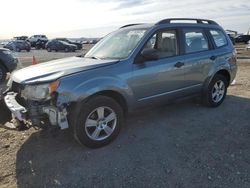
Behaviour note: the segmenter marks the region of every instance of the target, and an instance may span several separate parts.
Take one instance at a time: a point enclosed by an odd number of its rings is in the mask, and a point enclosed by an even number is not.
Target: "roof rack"
[[[156,25],[167,24],[167,23],[171,23],[171,21],[196,21],[198,25],[199,24],[208,24],[217,25],[219,24],[214,21],[206,19],[202,19],[190,18],[170,18],[168,19],[164,19],[156,23]]]
[[[137,23],[135,24],[131,24],[125,25],[119,28],[121,29],[127,27],[138,25],[141,25],[143,23]]]

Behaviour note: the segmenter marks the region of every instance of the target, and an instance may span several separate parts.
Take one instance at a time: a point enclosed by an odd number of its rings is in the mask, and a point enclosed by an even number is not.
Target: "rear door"
[[[207,78],[208,72],[213,64],[215,60],[215,56],[211,53],[212,47],[212,45],[205,31],[205,30],[197,28],[188,28],[182,30],[183,58],[184,67],[183,65],[184,77],[184,81],[183,85],[188,88],[188,93],[194,93],[200,90],[206,78]]]

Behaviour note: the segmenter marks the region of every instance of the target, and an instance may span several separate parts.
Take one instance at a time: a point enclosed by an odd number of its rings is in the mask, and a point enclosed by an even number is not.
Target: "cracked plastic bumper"
[[[26,120],[25,117],[25,113],[27,112],[26,108],[22,106],[17,102],[15,98],[17,94],[18,93],[10,92],[4,97],[4,99],[5,103],[8,108],[12,113],[18,120],[22,121]]]

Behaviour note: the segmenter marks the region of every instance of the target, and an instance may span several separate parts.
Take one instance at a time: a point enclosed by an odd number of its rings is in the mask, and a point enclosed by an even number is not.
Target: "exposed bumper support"
[[[58,125],[61,129],[65,129],[69,127],[67,117],[67,113],[66,109],[63,109],[60,113],[57,108],[53,107],[49,107],[51,106],[47,107],[43,107],[43,112],[47,114],[49,118],[51,124],[54,125]]]
[[[62,109],[60,112],[58,108],[52,106],[48,106],[40,105],[42,106],[36,105],[38,106],[32,105],[32,108],[29,109],[31,110],[29,113],[29,119],[33,119],[32,123],[39,121],[39,119],[38,117],[43,115],[46,114],[48,115],[49,120],[52,125],[56,125],[60,127],[61,129],[65,129],[69,127],[68,124],[67,116],[67,112],[66,109]],[[27,120],[27,112],[26,108],[22,106],[15,100],[17,93],[12,92],[8,92],[4,99],[7,106],[14,116],[16,118],[20,121],[22,121],[26,122]],[[32,112],[35,109],[36,113]],[[30,109],[34,108],[33,110]]]
[[[17,94],[18,93],[10,92],[4,97],[4,100],[6,105],[12,113],[18,120],[23,121],[25,120],[25,113],[27,112],[26,108],[22,106],[19,104],[18,103],[15,98]]]

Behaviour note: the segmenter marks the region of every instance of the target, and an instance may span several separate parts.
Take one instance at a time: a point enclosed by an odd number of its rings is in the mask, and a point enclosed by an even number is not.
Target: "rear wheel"
[[[67,46],[65,49],[65,52],[69,52],[69,48]]]
[[[101,147],[109,143],[115,139],[119,133],[122,126],[123,118],[123,111],[120,105],[113,99],[109,97],[103,96],[97,96],[89,99],[88,101],[80,103],[76,106],[76,111],[71,118],[73,122],[71,123],[76,140],[82,144],[88,147],[93,148]]]
[[[22,51],[21,50],[21,49],[17,47],[16,50],[18,52]]]
[[[7,78],[6,77],[7,72],[4,66],[0,64],[0,83],[5,82],[3,81]]]
[[[224,75],[217,74],[217,76],[216,74],[210,83],[209,83],[208,87],[205,91],[203,95],[203,100],[204,104],[210,107],[218,107],[224,100],[226,96],[227,92],[228,82]]]

